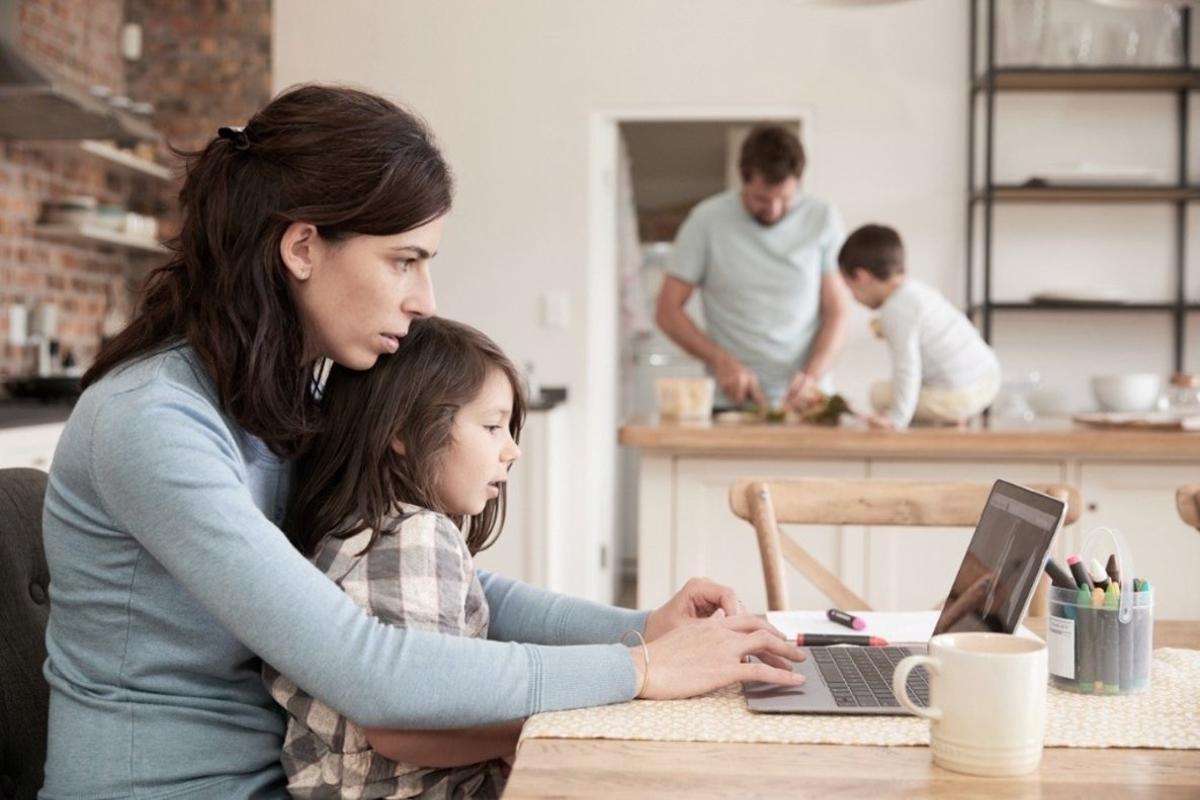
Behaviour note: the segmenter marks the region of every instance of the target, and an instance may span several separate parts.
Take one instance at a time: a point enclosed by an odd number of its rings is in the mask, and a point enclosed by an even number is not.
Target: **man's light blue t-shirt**
[[[636,675],[627,648],[617,643],[624,631],[644,628],[646,615],[554,594],[494,575],[480,573],[492,618],[488,641],[393,627],[369,616],[294,548],[277,526],[285,513],[292,467],[222,413],[211,381],[191,349],[181,345],[117,369],[84,391],[65,428],[50,471],[43,521],[45,549],[51,575],[46,677],[50,685],[49,742],[43,798],[285,798],[285,777],[279,760],[285,720],[261,681],[261,657],[311,694],[364,726],[419,729],[454,728],[502,722],[542,711],[631,700],[635,691]]]
[[[707,336],[758,376],[765,398],[775,406],[781,403],[794,373],[804,367],[821,324],[820,301],[822,276],[837,269],[837,254],[843,239],[843,225],[835,207],[805,193],[797,193],[787,214],[775,225],[763,226],[746,210],[738,191],[729,191],[705,200],[694,208],[676,236],[670,274],[700,289]]]

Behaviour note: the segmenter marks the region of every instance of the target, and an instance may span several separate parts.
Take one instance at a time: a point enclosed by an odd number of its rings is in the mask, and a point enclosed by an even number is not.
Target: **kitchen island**
[[[1179,485],[1200,480],[1200,433],[1139,430],[1094,430],[1058,418],[1030,424],[981,423],[965,428],[916,428],[905,431],[872,431],[855,425],[829,428],[802,425],[673,423],[637,419],[619,429],[620,444],[639,450],[638,505],[638,606],[655,607],[692,575],[705,575],[734,586],[751,609],[765,609],[765,594],[753,529],[729,511],[728,488],[736,479],[757,477],[774,479],[811,477],[859,479],[991,481],[1001,477],[1018,482],[1063,482],[1078,487],[1083,501],[1081,520],[1062,533],[1053,550],[1060,559],[1079,549],[1087,533],[1102,525],[1119,529],[1132,547],[1135,571],[1156,586],[1158,617],[1189,618],[1200,616],[1200,533],[1178,520],[1173,493]],[[969,538],[969,530],[812,526],[792,529],[808,550],[878,609],[924,609],[941,600]],[[824,607],[828,601],[793,573],[788,584],[793,606]]]

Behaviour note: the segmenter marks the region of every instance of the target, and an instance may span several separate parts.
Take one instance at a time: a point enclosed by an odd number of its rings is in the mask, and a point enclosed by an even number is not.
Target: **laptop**
[[[932,634],[951,632],[980,631],[1014,633],[1023,619],[1066,509],[1062,501],[1018,485],[998,479],[993,486]],[[908,655],[927,652],[926,644],[880,647],[836,646],[806,648],[808,658],[793,667],[805,676],[806,682],[802,687],[781,687],[755,681],[742,684],[749,708],[755,712],[878,715],[906,715],[892,693],[892,676],[896,664]],[[928,705],[928,679],[924,667],[913,669],[908,679],[909,694],[918,705]]]

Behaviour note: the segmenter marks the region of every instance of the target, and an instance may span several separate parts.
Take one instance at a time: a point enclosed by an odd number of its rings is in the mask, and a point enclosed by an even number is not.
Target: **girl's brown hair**
[[[518,442],[526,411],[519,375],[512,363],[489,337],[464,324],[437,317],[413,320],[396,353],[383,356],[371,370],[356,371],[333,365],[327,378],[320,398],[325,424],[297,465],[297,481],[284,529],[297,548],[310,557],[327,536],[348,537],[367,529],[374,531],[364,551],[390,530],[387,521],[398,501],[446,513],[434,491],[445,450],[452,444],[452,426],[457,411],[477,397],[491,370],[500,370],[512,386],[513,402],[509,433]],[[488,501],[482,513],[466,518],[450,515],[462,531],[471,554],[488,547],[503,527],[507,496],[502,485],[499,497]],[[405,444],[403,457],[391,447],[396,438]]]
[[[414,229],[446,213],[451,207],[452,181],[448,167],[422,121],[384,98],[345,87],[305,85],[286,90],[253,116],[240,134],[225,128],[199,152],[179,153],[189,159],[181,195],[182,229],[172,246],[176,255],[149,275],[134,322],[104,348],[82,380],[85,388],[121,364],[180,342],[189,343],[215,384],[221,407],[240,427],[263,440],[277,455],[297,456],[320,424],[301,324],[279,250],[282,236],[292,222],[312,223],[322,238],[337,242],[359,234],[392,235]]]

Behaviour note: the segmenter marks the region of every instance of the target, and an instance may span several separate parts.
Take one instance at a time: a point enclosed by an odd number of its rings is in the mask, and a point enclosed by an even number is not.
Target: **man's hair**
[[[789,177],[800,178],[805,165],[805,156],[803,147],[796,135],[787,128],[777,125],[758,125],[750,132],[742,145],[739,161],[739,168],[743,182],[750,182],[757,173],[770,185],[781,183]]]
[[[878,280],[888,280],[891,276],[905,273],[905,263],[903,243],[898,233],[892,228],[876,224],[867,224],[852,232],[840,249],[838,256],[839,269],[846,276],[851,276],[854,269],[864,269]]]

